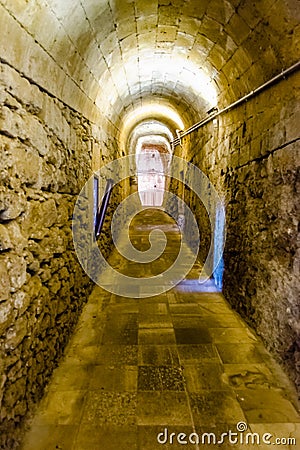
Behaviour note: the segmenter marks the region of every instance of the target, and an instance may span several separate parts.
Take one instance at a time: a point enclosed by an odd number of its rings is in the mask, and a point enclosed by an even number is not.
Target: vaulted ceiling
[[[55,63],[68,79],[98,108],[108,121],[121,130],[130,113],[134,124],[150,116],[157,120],[166,113],[158,111],[160,107],[169,109],[171,122],[174,129],[182,126],[187,127],[200,118],[213,106],[222,106],[246,93],[297,60],[300,53],[300,0],[71,0],[1,0],[1,6],[6,15],[17,20],[23,30]],[[145,114],[146,108],[156,108],[156,114]],[[63,83],[61,79],[53,75],[52,83]],[[8,27],[6,38],[8,43],[10,31]],[[19,46],[27,46],[23,39]],[[172,113],[180,119],[171,118]]]

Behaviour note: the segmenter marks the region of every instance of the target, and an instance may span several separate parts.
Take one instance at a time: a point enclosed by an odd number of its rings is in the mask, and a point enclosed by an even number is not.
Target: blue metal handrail
[[[95,225],[95,235],[96,239],[99,237],[103,226],[111,194],[112,190],[114,184],[112,179],[108,179],[107,182],[104,195],[103,196],[101,204],[97,211]]]

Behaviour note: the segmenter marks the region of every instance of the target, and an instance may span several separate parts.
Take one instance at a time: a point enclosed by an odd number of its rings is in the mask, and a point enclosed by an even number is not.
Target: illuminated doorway
[[[143,206],[161,207],[163,203],[165,186],[165,170],[164,163],[161,152],[160,152],[158,147],[152,144],[144,144],[140,152],[137,157],[137,168],[138,190],[140,199]]]

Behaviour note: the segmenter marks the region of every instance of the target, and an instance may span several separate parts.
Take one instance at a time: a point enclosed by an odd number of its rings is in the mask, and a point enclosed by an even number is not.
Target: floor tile
[[[139,341],[139,345],[162,345],[175,344],[175,336],[173,328],[168,328],[170,329],[165,328],[167,329],[143,329],[139,330],[138,341]]]
[[[284,397],[280,391],[273,389],[257,389],[255,390],[251,389],[237,390],[237,398],[244,412],[248,423],[295,423],[293,422],[300,423],[300,416],[290,402],[286,399]]]
[[[25,440],[22,445],[21,450],[45,450],[62,449],[66,450],[69,449],[73,449],[73,444],[75,440],[78,429],[77,427],[68,425],[45,425],[43,426],[39,426],[33,427],[27,435]]]
[[[73,346],[79,345],[82,346],[98,346],[101,340],[103,330],[101,324],[98,329],[95,329],[91,327],[85,327],[77,331],[75,335],[72,337],[72,341],[71,342]]]
[[[139,366],[138,371],[138,391],[151,391],[155,390],[158,391],[162,390],[173,391],[184,391],[185,385],[182,369],[181,367],[160,366],[156,367],[152,366]]]
[[[200,328],[176,328],[175,331],[176,341],[178,345],[189,344],[206,344],[212,342],[211,336],[210,335],[208,329],[203,327],[202,328],[198,327]]]
[[[99,352],[99,345],[90,345],[92,346],[87,345],[83,346],[78,344],[79,345],[71,345],[67,347],[65,357],[65,362],[70,364],[74,366],[81,365],[87,365],[95,363],[95,359]]]
[[[137,427],[133,426],[123,426],[105,425],[99,426],[84,424],[79,428],[79,433],[73,450],[138,450],[138,438]]]
[[[224,364],[245,363],[260,363],[265,362],[259,346],[254,344],[239,344],[239,345],[231,343],[227,343],[223,344],[219,343],[216,346],[222,360]]]
[[[209,304],[216,303],[223,303],[224,301],[224,296],[220,293],[201,293],[197,295],[197,302],[199,305],[204,304],[211,303]]]
[[[160,426],[165,425],[192,425],[190,412],[187,398],[185,393],[171,392],[138,392],[137,421],[138,425],[156,425]]]
[[[91,376],[93,369],[93,365],[90,364],[86,365],[79,365],[75,368],[73,362],[69,360],[60,365],[60,367],[55,370],[53,374],[50,390],[58,391],[62,391],[83,390],[87,389],[89,385],[89,380]]]
[[[214,303],[206,302],[205,304],[203,303],[199,304],[200,309],[203,314],[211,313],[218,314],[232,314],[232,311],[227,303],[224,302],[220,303]]]
[[[131,314],[121,312],[119,311],[113,311],[115,312],[111,312],[107,313],[105,321],[106,322],[105,329],[106,330],[119,330],[117,331],[136,330],[138,327],[138,314],[134,313],[129,313]]]
[[[109,314],[137,314],[139,310],[139,304],[137,300],[134,300],[134,302],[130,302],[129,303],[128,298],[124,297],[115,296],[114,303],[110,303],[106,306],[105,311]]]
[[[224,383],[223,378],[223,369],[221,363],[209,363],[201,364],[200,363],[196,366],[187,365],[184,369],[184,375],[186,382],[187,392],[200,392],[204,390],[214,390],[225,389],[229,386]]]
[[[172,328],[172,321],[170,316],[165,314],[160,315],[150,314],[140,314],[139,317],[139,328]]]
[[[154,365],[161,366],[165,365],[170,366],[179,366],[179,357],[177,347],[176,345],[140,345],[138,352],[138,365]]]
[[[96,390],[111,391],[120,392],[124,391],[129,392],[136,392],[137,388],[137,378],[138,374],[137,367],[133,366],[122,366],[109,368],[109,367],[102,365],[96,365],[90,373],[89,382],[89,390]]]
[[[231,387],[244,389],[245,388],[253,389],[260,388],[269,388],[276,385],[274,378],[271,372],[266,365],[261,363],[253,364],[226,364],[223,366],[224,370],[223,377],[223,381]]]
[[[140,366],[138,369],[138,390],[141,391],[158,391],[162,390],[161,379],[159,368],[160,367],[148,366]]]
[[[129,365],[138,365],[138,345],[100,345],[99,352],[97,356],[96,363],[101,364],[107,365],[108,367],[112,366]]]
[[[161,315],[168,314],[168,310],[167,305],[166,303],[157,303],[153,304],[145,303],[140,303],[139,306],[139,313],[143,315],[152,315],[150,314]]]
[[[207,393],[191,393],[190,395],[191,409],[195,425],[200,426],[202,425],[213,426],[219,423],[224,423],[225,416],[228,423],[237,423],[241,421],[245,421],[245,417],[243,411],[234,395],[226,391],[212,391]]]
[[[201,311],[198,305],[197,304],[189,303],[185,303],[183,304],[171,304],[170,307],[170,311],[172,315],[178,315],[176,314],[185,315],[201,315]]]
[[[183,365],[191,364],[196,365],[200,363],[211,362],[221,362],[220,358],[215,346],[212,344],[188,344],[186,345],[178,345],[178,351],[180,360]]]
[[[86,391],[67,390],[69,391],[58,391],[50,392],[49,395],[44,398],[40,406],[39,414],[35,418],[33,422],[34,426],[47,425],[76,425],[80,423],[81,417],[81,412],[83,411],[86,394]]]
[[[207,314],[201,316],[203,321],[208,328],[236,328],[245,329],[246,327],[245,323],[244,323],[233,314],[217,314],[210,312],[205,313]]]
[[[82,417],[81,423],[92,425],[111,425],[122,426],[127,425],[132,426],[136,424],[136,418],[137,398],[136,393],[91,391],[87,395],[85,406]]]
[[[201,328],[205,327],[205,322],[201,316],[180,315],[173,315],[172,320],[174,328],[195,328],[199,327]]]
[[[246,328],[209,328],[209,332],[211,336],[214,343],[257,343],[257,338]]]
[[[117,330],[117,329],[105,327],[102,338],[102,344],[109,345],[113,344],[124,345],[137,345],[138,341],[138,330],[136,329],[126,329],[122,331]]]

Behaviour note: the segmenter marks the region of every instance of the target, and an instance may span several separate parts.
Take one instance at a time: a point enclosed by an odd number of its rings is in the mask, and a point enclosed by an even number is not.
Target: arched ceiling
[[[159,143],[167,148],[170,153],[171,151],[170,141],[173,141],[176,134],[172,132],[168,125],[165,124],[156,120],[152,120],[150,119],[136,124],[133,130],[125,141],[127,143],[127,147],[128,153],[132,153],[139,152],[142,147],[143,143]]]
[[[145,119],[142,108],[146,105],[166,105],[178,113],[186,128],[203,116],[214,105],[222,106],[244,94],[299,59],[300,9],[298,0],[161,0],[3,0],[1,4],[21,25],[42,49],[51,57],[83,93],[98,107],[102,114],[122,132],[127,115],[136,111],[136,124]]]

